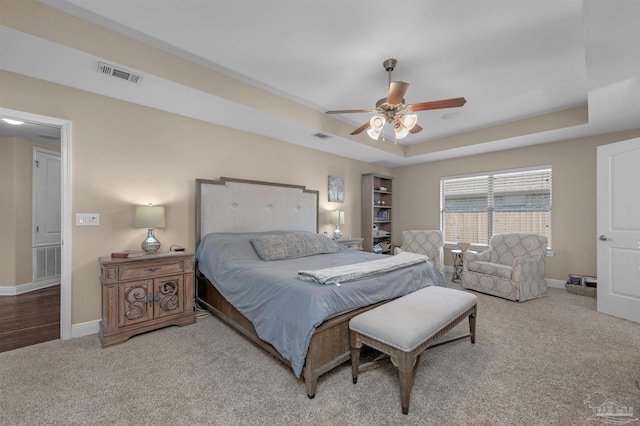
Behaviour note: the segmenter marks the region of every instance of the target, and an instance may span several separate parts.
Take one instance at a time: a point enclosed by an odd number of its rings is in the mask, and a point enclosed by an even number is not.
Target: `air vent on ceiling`
[[[329,135],[318,132],[318,133],[313,134],[312,136],[320,139],[327,139],[332,137]]]
[[[112,65],[101,62],[99,62],[98,67],[98,72],[132,82],[132,83],[139,84],[142,79],[142,76]]]

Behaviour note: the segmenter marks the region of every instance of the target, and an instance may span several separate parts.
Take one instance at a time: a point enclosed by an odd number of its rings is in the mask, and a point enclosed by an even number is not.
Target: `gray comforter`
[[[203,238],[196,252],[199,269],[226,299],[253,323],[259,337],[272,345],[290,364],[297,378],[301,374],[309,344],[316,327],[328,318],[368,305],[407,294],[429,285],[445,286],[443,275],[428,262],[424,262],[360,280],[347,282],[340,286],[319,284],[298,279],[297,275],[300,270],[314,270],[379,259],[381,255],[346,249],[340,252],[327,254],[317,254],[299,258],[273,261],[261,261],[249,239],[267,233],[223,233],[207,235]],[[287,231],[272,231],[271,233],[282,233]]]

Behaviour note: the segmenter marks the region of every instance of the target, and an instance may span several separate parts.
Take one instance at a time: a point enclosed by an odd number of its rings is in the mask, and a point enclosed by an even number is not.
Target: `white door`
[[[597,234],[598,238],[597,261],[598,279],[597,308],[600,312],[640,323],[640,138],[601,146],[597,150]]]
[[[53,245],[60,245],[61,239],[61,162],[59,153],[34,147],[34,160],[33,187],[34,191],[33,214],[33,223],[34,247]]]

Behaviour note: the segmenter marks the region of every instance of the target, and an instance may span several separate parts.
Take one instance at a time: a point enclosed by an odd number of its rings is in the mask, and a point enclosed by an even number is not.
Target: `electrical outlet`
[[[99,226],[100,222],[100,215],[96,213],[76,213],[76,219],[75,226]]]

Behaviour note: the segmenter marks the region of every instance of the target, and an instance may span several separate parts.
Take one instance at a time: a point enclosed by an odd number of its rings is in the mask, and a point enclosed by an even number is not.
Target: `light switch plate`
[[[75,226],[99,226],[100,222],[100,215],[97,213],[76,213],[76,217]]]

